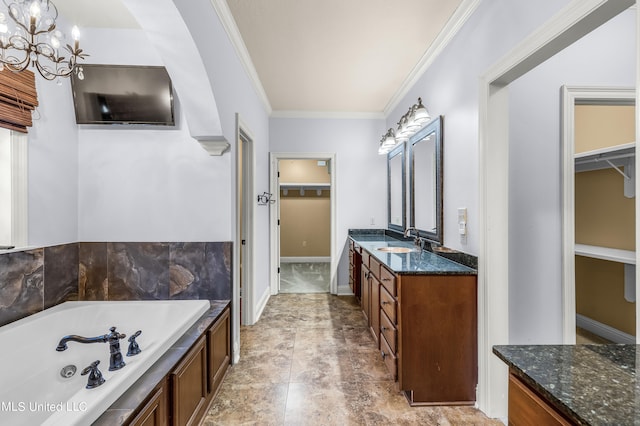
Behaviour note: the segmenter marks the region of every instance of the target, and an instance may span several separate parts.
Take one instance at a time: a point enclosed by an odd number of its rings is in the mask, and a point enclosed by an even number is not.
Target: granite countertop
[[[378,248],[383,247],[400,247],[415,248],[413,241],[400,239],[382,232],[352,232],[348,235],[353,241],[366,250],[379,261],[397,274],[453,275],[477,275],[477,270],[427,250],[418,251],[406,253],[393,253],[380,251]]]
[[[546,398],[559,411],[578,424],[591,425],[615,425],[640,424],[640,383],[636,378],[636,360],[640,360],[640,345],[573,345],[493,346],[493,352],[509,366],[511,371]]]
[[[179,361],[189,350],[198,339],[217,319],[230,304],[230,300],[212,300],[210,309],[206,312],[162,355],[158,361],[154,364],[117,400],[94,422],[92,426],[123,424],[132,420],[140,405],[175,366]]]

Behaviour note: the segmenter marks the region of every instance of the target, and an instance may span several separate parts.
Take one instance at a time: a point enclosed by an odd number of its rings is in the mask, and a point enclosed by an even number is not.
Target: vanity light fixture
[[[83,79],[82,67],[78,65],[78,60],[88,56],[79,46],[79,29],[75,25],[71,31],[73,40],[72,45],[66,42],[61,31],[56,28],[57,8],[51,0],[2,0],[7,8],[6,13],[0,12],[0,71],[5,67],[14,72],[24,71],[31,64],[47,80],[53,80],[60,77],[67,77],[75,71],[79,79]]]
[[[378,151],[380,155],[386,154],[392,150],[398,145],[409,140],[419,129],[431,119],[430,115],[424,106],[420,97],[418,99],[418,103],[410,107],[406,114],[401,117],[396,130],[390,129],[387,132],[381,139]]]

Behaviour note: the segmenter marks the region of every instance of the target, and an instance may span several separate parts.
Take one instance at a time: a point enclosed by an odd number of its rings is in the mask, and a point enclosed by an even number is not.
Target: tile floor
[[[282,294],[271,297],[258,323],[241,328],[241,361],[231,367],[216,397],[201,425],[477,425],[502,425],[500,421],[489,419],[481,412],[471,407],[409,407],[404,397],[396,391],[369,333],[358,305],[354,297],[339,297],[326,294]]]
[[[328,293],[330,289],[330,262],[297,263],[289,262],[285,263],[281,263],[280,284],[280,293]]]

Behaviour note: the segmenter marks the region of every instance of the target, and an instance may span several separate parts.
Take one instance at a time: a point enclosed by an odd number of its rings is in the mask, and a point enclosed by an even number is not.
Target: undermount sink
[[[413,252],[417,251],[417,250],[413,248],[403,247],[381,247],[376,249],[379,251],[394,253],[406,253]]]

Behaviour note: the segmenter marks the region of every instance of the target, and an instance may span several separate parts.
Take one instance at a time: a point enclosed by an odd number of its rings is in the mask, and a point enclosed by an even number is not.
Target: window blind
[[[37,94],[35,84],[35,77],[33,72],[26,70],[17,73],[4,69],[0,73],[0,127],[24,133],[27,133],[27,128],[32,126],[32,118],[31,113],[38,105]]]

